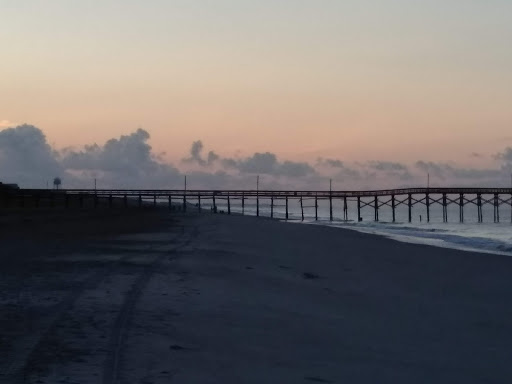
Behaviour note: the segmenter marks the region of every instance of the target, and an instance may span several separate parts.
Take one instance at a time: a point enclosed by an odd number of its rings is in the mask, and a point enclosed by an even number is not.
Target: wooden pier
[[[348,220],[349,202],[356,206],[358,220],[362,220],[362,209],[373,211],[373,221],[379,221],[379,214],[385,209],[389,210],[393,222],[395,222],[397,209],[402,206],[406,206],[408,222],[412,222],[414,208],[420,206],[426,210],[426,221],[430,223],[433,206],[437,205],[441,207],[443,223],[448,221],[448,206],[453,205],[458,206],[458,221],[462,223],[465,219],[465,206],[476,206],[477,222],[484,222],[483,207],[489,204],[493,209],[493,222],[500,222],[500,209],[509,208],[512,222],[512,188],[408,188],[365,191],[292,191],[270,190],[190,190],[126,189],[78,189],[56,190],[36,189],[0,190],[0,208],[29,206],[34,207],[48,206],[79,207],[98,207],[100,200],[105,206],[139,207],[165,203],[172,210],[180,209],[184,211],[195,208],[201,211],[208,203],[214,213],[218,211],[219,203],[224,207],[227,214],[231,214],[234,207],[240,213],[245,214],[247,210],[246,201],[255,201],[255,215],[260,216],[260,205],[262,200],[269,202],[270,217],[275,217],[277,208],[284,208],[284,219],[290,219],[290,202],[295,201],[300,208],[300,217],[304,220],[304,209],[314,210],[314,219],[319,220],[319,203],[328,204],[329,220]],[[336,215],[334,205],[335,201],[342,204],[341,215]]]

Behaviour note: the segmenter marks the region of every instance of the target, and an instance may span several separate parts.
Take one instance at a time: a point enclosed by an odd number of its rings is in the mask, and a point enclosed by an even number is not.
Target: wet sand
[[[50,226],[23,234],[13,225],[9,236],[2,235],[2,256],[0,306],[0,378],[9,383],[431,383],[507,383],[512,375],[509,359],[512,343],[512,278],[512,259],[504,256],[471,253],[396,242],[392,240],[341,229],[285,223],[250,217],[214,215],[172,217],[165,212],[127,219],[121,212],[116,220],[126,226],[121,232],[115,222],[99,219],[105,229],[82,236],[66,236],[72,226],[57,226],[66,243],[51,238],[58,230]]]

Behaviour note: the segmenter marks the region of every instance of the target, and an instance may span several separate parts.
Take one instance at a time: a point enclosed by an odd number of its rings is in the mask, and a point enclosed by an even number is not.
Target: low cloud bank
[[[60,161],[58,152],[51,148],[47,141],[45,136],[42,131],[35,127],[30,125],[21,125],[14,128],[8,128],[0,131],[0,181],[15,183],[25,186],[37,186],[41,187],[46,186],[46,182],[56,176],[63,174],[65,170]]]
[[[97,144],[87,145],[81,150],[65,149],[60,153],[60,161],[64,168],[75,177],[75,182],[96,178],[100,180],[100,185],[122,188],[126,187],[141,188],[156,185],[160,187],[176,187],[176,182],[181,176],[179,170],[169,164],[163,163],[157,156],[152,153],[152,148],[148,143],[150,136],[147,131],[139,129],[133,133],[109,140],[102,146]]]
[[[26,124],[0,130],[0,177],[3,182],[16,183],[29,188],[44,188],[56,175],[63,179],[63,186],[69,188],[81,188],[92,187],[96,178],[99,188],[182,188],[185,169],[191,188],[254,188],[256,175],[260,175],[260,187],[271,189],[299,188],[306,189],[327,189],[330,178],[335,189],[370,189],[424,185],[426,174],[430,173],[431,185],[480,185],[509,186],[512,167],[512,147],[507,147],[502,152],[492,155],[497,167],[480,169],[466,168],[451,164],[420,160],[411,165],[395,162],[377,160],[360,163],[351,163],[335,158],[319,158],[313,163],[280,159],[274,152],[257,152],[247,157],[224,157],[213,150],[206,151],[201,140],[194,141],[178,167],[170,164],[154,153],[149,143],[150,135],[146,130],[139,129],[130,134],[111,139],[101,145],[96,143],[77,148],[54,149],[50,146],[45,135],[39,128]]]
[[[277,155],[269,152],[261,153],[254,153],[252,156],[244,158],[224,158],[220,156],[213,151],[209,151],[206,157],[202,154],[204,147],[202,140],[194,141],[189,151],[189,156],[181,160],[185,163],[193,163],[202,167],[216,165],[226,169],[236,170],[241,173],[254,174],[263,174],[277,176],[302,177],[316,174],[315,169],[307,163],[303,162],[285,161],[279,161]]]

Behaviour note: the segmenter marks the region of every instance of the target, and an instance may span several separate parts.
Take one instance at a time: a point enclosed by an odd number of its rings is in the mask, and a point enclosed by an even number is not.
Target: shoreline
[[[500,255],[503,256],[512,257],[512,251],[504,251],[460,245],[454,242],[447,241],[441,238],[425,237],[417,237],[404,234],[399,234],[387,233],[376,226],[371,228],[358,228],[356,225],[352,226],[347,226],[332,224],[325,224],[314,222],[301,223],[297,222],[300,224],[329,227],[348,230],[386,238],[387,239],[410,244],[422,245],[431,247],[457,250],[465,252]],[[470,239],[475,237],[465,237]],[[404,223],[395,223],[399,225]],[[385,223],[389,225],[391,223]]]

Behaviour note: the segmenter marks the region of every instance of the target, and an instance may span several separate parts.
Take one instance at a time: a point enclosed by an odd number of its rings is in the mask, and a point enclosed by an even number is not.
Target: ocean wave
[[[436,228],[425,225],[418,225],[418,226],[399,224],[393,224],[376,222],[370,223],[346,223],[323,221],[315,224],[351,229],[362,232],[369,233],[386,237],[399,241],[420,244],[440,246],[448,248],[512,255],[512,238],[510,234],[511,225],[488,224],[484,225],[469,224],[436,224]],[[445,228],[439,227],[445,225]]]

